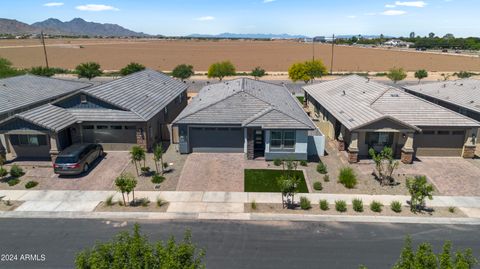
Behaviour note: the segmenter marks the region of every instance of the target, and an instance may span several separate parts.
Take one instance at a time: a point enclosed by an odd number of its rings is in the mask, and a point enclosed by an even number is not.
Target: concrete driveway
[[[130,161],[128,152],[107,152],[103,158],[98,160],[88,173],[80,176],[59,176],[53,173],[52,165],[32,166],[30,167],[21,165],[26,173],[25,175],[21,177],[21,182],[13,187],[8,187],[6,183],[1,185],[1,189],[25,189],[24,187],[25,183],[31,180],[39,182],[39,185],[34,189],[63,190],[111,190],[115,189],[114,182],[115,178],[123,171]]]
[[[245,160],[244,153],[191,153],[188,157],[182,170],[177,188],[178,191],[215,191],[240,192],[244,192],[244,168],[266,168],[268,164],[264,161],[257,161]]]

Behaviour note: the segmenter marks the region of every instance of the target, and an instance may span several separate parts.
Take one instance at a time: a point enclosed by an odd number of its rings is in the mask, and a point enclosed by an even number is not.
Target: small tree
[[[412,212],[416,213],[421,211],[425,206],[425,199],[427,198],[432,201],[433,197],[432,195],[433,191],[433,185],[427,183],[426,176],[417,176],[414,178],[406,178],[406,186],[409,192],[411,197],[410,202],[410,208]]]
[[[387,77],[391,80],[396,84],[399,81],[403,80],[407,77],[407,73],[405,72],[403,68],[391,68],[387,74]]]
[[[328,73],[327,70],[322,61],[318,60],[314,60],[310,61],[306,61],[304,64],[306,69],[307,74],[310,78],[311,82],[313,82],[316,78],[320,78]]]
[[[428,72],[426,70],[422,69],[421,70],[417,70],[415,73],[415,79],[416,77],[419,81],[418,80],[419,84],[421,80],[428,77]]]
[[[233,76],[236,74],[236,70],[234,65],[229,61],[225,61],[221,62],[215,63],[209,67],[208,74],[207,73],[208,78],[218,78],[221,82],[225,76]]]
[[[266,75],[266,71],[260,67],[255,67],[251,72],[251,76],[252,76],[257,80],[262,77]]]
[[[372,148],[370,148],[369,153],[376,165],[376,169],[378,173],[377,176],[381,184],[381,185],[392,184],[396,181],[394,179],[392,176],[395,169],[399,167],[399,162],[394,160],[393,156],[393,152],[392,148],[388,147],[384,147],[380,153],[378,153]]]
[[[191,65],[184,64],[180,64],[173,69],[172,74],[173,77],[181,79],[182,81],[189,78],[194,75],[194,73],[193,66]]]
[[[145,70],[145,66],[141,64],[133,62],[132,62],[120,70],[120,74],[123,76],[124,76],[137,72],[144,70]]]
[[[136,145],[137,146],[133,146],[130,151],[130,158],[133,163],[134,163],[136,169],[137,177],[139,174],[138,166],[141,165],[141,161],[143,160],[145,164],[146,153],[144,148],[140,146]]]
[[[157,144],[154,149],[153,155],[153,159],[155,163],[156,171],[158,173],[159,173],[158,162],[160,162],[162,176],[164,174],[163,155],[163,148],[162,144]]]
[[[130,192],[132,192],[132,202],[135,206],[135,189],[137,184],[137,180],[132,175],[128,174],[126,174],[126,187],[125,191],[127,194],[127,200],[129,197]]]
[[[278,184],[280,187],[282,195],[282,203],[284,207],[290,208],[294,208],[294,195],[298,192],[298,188],[300,183],[300,178],[296,175],[296,171],[298,166],[298,162],[291,160],[282,161],[282,166],[283,172],[281,176],[277,180]]]
[[[75,68],[77,74],[79,78],[86,78],[90,80],[95,77],[100,76],[102,73],[101,69],[100,64],[99,64],[95,62],[86,62],[88,63],[83,63],[79,65]]]
[[[123,202],[123,203],[126,207],[125,192],[126,192],[128,187],[127,184],[127,175],[124,173],[120,174],[115,180],[115,184],[116,186],[122,194]]]
[[[308,74],[307,69],[304,63],[295,63],[290,67],[288,71],[289,77],[293,82],[302,81],[306,82],[304,83],[307,84],[311,79],[311,78]]]
[[[98,243],[92,248],[85,249],[77,254],[75,260],[75,268],[79,269],[102,268],[157,268],[161,269],[172,268],[179,268],[200,269],[206,266],[201,262],[205,255],[204,250],[198,248],[191,242],[191,233],[187,230],[182,241],[177,243],[172,236],[167,242],[160,242],[150,243],[146,235],[140,234],[140,225],[134,224],[133,233],[123,232],[119,233],[114,239],[109,242],[103,243]]]
[[[54,68],[50,68],[39,66],[37,67],[33,67],[29,70],[29,74],[30,73],[34,75],[47,77],[51,77],[51,76],[55,75],[55,70]]]

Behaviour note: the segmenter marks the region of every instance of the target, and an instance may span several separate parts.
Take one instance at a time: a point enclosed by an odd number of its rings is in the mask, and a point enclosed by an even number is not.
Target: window
[[[81,94],[80,96],[80,100],[82,104],[88,103],[87,102],[87,96],[85,94]]]
[[[124,126],[124,129],[127,130],[135,130],[136,128],[136,126],[131,125],[128,125]]]
[[[433,135],[436,133],[432,130],[426,130],[422,132],[422,134],[427,135]]]
[[[273,149],[294,149],[295,147],[295,131],[271,131],[270,138],[270,147]]]
[[[97,124],[96,129],[108,129],[108,126],[104,125],[98,125]]]
[[[122,128],[122,126],[120,125],[113,125],[109,127],[112,129],[117,130],[121,130]]]
[[[379,132],[368,132],[366,135],[366,143],[371,147],[376,146],[380,146],[382,147],[387,146],[391,147],[393,143],[393,133]]]
[[[441,130],[436,133],[439,135],[449,135],[450,133],[450,131]]]
[[[47,140],[45,135],[10,135],[10,140],[12,144],[12,145],[31,146],[43,146],[47,145]]]
[[[457,131],[453,131],[452,134],[453,135],[463,135],[464,136],[465,135],[465,131],[461,130]]]
[[[167,115],[168,114],[168,110],[167,105],[164,109],[164,114]]]
[[[177,103],[181,103],[182,102],[184,97],[184,93],[183,92],[179,95],[178,96],[176,102]]]
[[[85,125],[81,127],[85,130],[89,130],[94,129],[94,126],[92,125]]]

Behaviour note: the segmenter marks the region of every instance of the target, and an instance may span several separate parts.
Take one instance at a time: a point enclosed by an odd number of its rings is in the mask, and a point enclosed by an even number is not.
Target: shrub
[[[158,207],[162,207],[163,205],[167,204],[167,202],[161,198],[159,197],[157,197],[156,203]]]
[[[383,204],[380,202],[376,201],[372,201],[371,205],[370,203],[370,208],[373,212],[380,213],[382,210]]]
[[[448,210],[450,213],[455,213],[456,209],[455,207],[449,207]]]
[[[25,184],[25,188],[30,189],[36,187],[39,183],[35,181],[30,181]]]
[[[313,186],[315,190],[320,191],[323,189],[322,183],[318,181],[316,182],[314,182]]]
[[[327,167],[324,163],[320,162],[317,166],[317,168],[316,168],[318,173],[323,174],[327,174]]]
[[[255,200],[254,199],[251,203],[251,208],[252,210],[256,210],[257,208],[257,204]]]
[[[282,163],[283,162],[279,159],[275,159],[273,162],[274,165],[276,166],[280,166]]]
[[[149,205],[150,201],[148,198],[141,198],[139,201],[140,205],[143,207],[147,207]]]
[[[146,175],[150,173],[150,167],[141,167],[141,171],[143,175]]]
[[[328,174],[326,174],[325,176],[324,174],[323,180],[324,178],[324,182],[329,182],[330,180],[330,178]]]
[[[118,200],[118,205],[120,206],[124,206],[123,200],[121,199]]]
[[[363,201],[360,199],[353,199],[352,201],[353,209],[354,211],[359,212],[363,212],[364,208],[363,210]]]
[[[339,182],[345,186],[347,188],[351,189],[355,187],[357,183],[357,179],[355,173],[351,167],[345,167],[340,169],[339,178]]]
[[[132,62],[120,70],[120,74],[123,76],[126,76],[130,74],[144,70],[145,70],[145,66],[141,64],[133,62]]]
[[[113,199],[113,195],[110,195],[110,197],[109,195],[105,201],[105,204],[108,206],[112,206],[114,204]]]
[[[18,185],[17,184],[21,181],[17,178],[13,178],[9,180],[8,180],[7,184],[10,186]]]
[[[299,165],[306,167],[308,164],[309,163],[305,160],[301,160],[299,163],[301,164]]]
[[[390,205],[392,211],[397,212],[395,213],[400,213],[402,210],[402,203],[398,201],[392,201]]]
[[[311,204],[310,200],[306,197],[301,197],[300,200],[300,205],[301,209],[305,210],[309,210],[311,208]]]
[[[319,202],[320,208],[322,211],[326,211],[329,210],[329,205],[327,200],[320,200]]]
[[[24,172],[22,168],[15,164],[13,165],[12,166],[10,170],[10,174],[11,176],[16,178],[20,177],[24,175]]]
[[[8,172],[5,168],[1,167],[0,168],[0,178],[2,178],[8,175]]]
[[[335,207],[336,211],[341,212],[346,212],[347,210],[347,206],[346,201],[342,200],[336,200],[335,203]]]
[[[155,174],[154,174],[151,180],[152,183],[154,184],[158,184],[162,183],[165,179],[165,177],[160,175],[157,173]]]
[[[12,206],[12,204],[10,200],[11,199],[9,199],[5,201],[5,205],[8,206]]]
[[[181,64],[177,66],[172,70],[172,76],[179,79],[184,80],[189,78],[194,75],[193,65]]]

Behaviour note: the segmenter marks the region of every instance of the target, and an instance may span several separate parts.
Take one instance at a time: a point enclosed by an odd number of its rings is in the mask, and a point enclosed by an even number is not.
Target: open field
[[[118,70],[132,61],[140,62],[150,68],[162,70],[172,70],[177,64],[184,63],[192,64],[197,71],[207,70],[209,65],[216,61],[229,59],[237,66],[237,70],[248,71],[259,65],[268,71],[287,71],[289,66],[294,62],[312,59],[312,45],[293,41],[224,41],[149,40],[95,39],[53,39],[47,41],[47,48],[50,66],[73,69],[78,63],[89,61],[98,61],[104,70]],[[394,66],[402,67],[408,70],[426,69],[430,71],[480,71],[480,57],[476,56],[452,55],[446,55],[424,52],[393,50],[342,46],[335,46],[334,72],[359,72],[363,71],[378,72],[385,71]],[[38,40],[0,40],[0,57],[4,57],[12,61],[15,66],[25,68],[44,64],[43,50]],[[317,44],[315,48],[315,56],[323,61],[330,69],[331,45]]]

